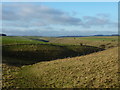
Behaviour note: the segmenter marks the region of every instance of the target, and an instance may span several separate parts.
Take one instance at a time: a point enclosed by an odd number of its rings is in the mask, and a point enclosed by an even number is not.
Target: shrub
[[[80,46],[83,46],[82,42],[81,44],[80,42]]]
[[[106,46],[103,44],[104,45],[100,45],[99,47],[105,49]]]
[[[115,47],[112,45],[107,48],[110,48]]]
[[[108,43],[105,45],[110,45],[112,43]]]

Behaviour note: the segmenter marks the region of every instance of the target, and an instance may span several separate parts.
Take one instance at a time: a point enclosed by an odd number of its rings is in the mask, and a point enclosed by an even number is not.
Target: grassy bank
[[[118,88],[119,86],[118,79],[119,75],[118,70],[118,53],[117,55],[118,48],[113,48],[111,49],[95,53],[88,55],[71,58],[59,59],[54,61],[44,62],[37,63],[32,65],[24,66],[21,69],[17,74],[14,74],[16,78],[17,79],[14,79],[12,83],[13,87],[26,88]]]
[[[3,63],[3,88],[116,88],[120,87],[118,81],[119,76],[118,65],[118,47],[117,49],[118,42],[117,37],[80,37],[76,38],[70,37],[65,38],[45,37],[19,37],[15,36],[17,37],[3,37],[2,41],[3,41],[2,49]]]
[[[86,46],[74,45],[68,45],[64,46],[49,44],[25,44],[23,45],[12,45],[4,46],[2,47],[3,57],[4,60],[3,61],[4,63],[13,64],[21,65],[26,64],[31,64],[42,61],[48,61],[57,59],[61,58],[72,57],[84,55],[95,52],[100,51],[105,49],[90,46]]]

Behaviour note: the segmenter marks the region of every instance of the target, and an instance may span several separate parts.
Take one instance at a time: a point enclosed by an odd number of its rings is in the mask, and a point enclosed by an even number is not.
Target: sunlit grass
[[[3,88],[56,88],[117,88],[119,87],[118,78],[118,50],[117,45],[118,47],[118,41],[117,37],[74,37],[76,38],[70,37],[65,38],[45,37],[31,37],[33,36],[25,37],[27,36],[21,37],[22,36],[16,37],[18,36],[10,37],[7,36],[2,39],[3,44],[2,48],[3,52]],[[109,50],[101,51],[104,50],[100,48],[100,46],[105,46],[104,48]],[[49,41],[50,42],[44,42],[38,40],[41,39]],[[98,52],[96,51],[100,51],[102,52]],[[92,54],[89,53],[94,53]],[[88,55],[85,54],[90,54]]]

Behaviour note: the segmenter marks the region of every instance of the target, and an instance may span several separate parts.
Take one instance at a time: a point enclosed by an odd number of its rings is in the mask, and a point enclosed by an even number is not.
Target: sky
[[[118,33],[118,25],[117,27],[118,21],[118,3],[116,2],[21,2],[17,3],[13,2],[6,2],[2,3],[2,28],[2,32],[0,33],[4,33],[8,35],[17,36],[77,36],[92,35],[101,34],[105,35],[116,34]]]

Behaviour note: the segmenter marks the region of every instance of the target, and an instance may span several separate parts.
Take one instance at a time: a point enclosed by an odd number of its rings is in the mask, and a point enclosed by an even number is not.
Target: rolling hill
[[[119,87],[118,78],[119,74],[118,67],[118,47],[114,47],[116,48],[113,48],[99,52],[94,53],[92,54],[81,56],[70,58],[60,59],[52,61],[45,62],[41,62],[31,65],[23,66],[15,75],[16,78],[13,80],[13,84],[11,84],[15,87],[22,88],[117,88]]]
[[[118,88],[120,87],[119,83],[118,58],[118,47],[118,37],[113,36],[111,37],[80,37],[76,38],[70,37],[64,38],[42,37],[9,37],[5,36],[7,37],[1,37],[3,42],[2,43],[2,57],[3,55],[2,66],[3,73],[2,85],[3,89],[6,88]],[[104,50],[99,46],[103,45],[102,46],[104,45],[106,50],[102,51],[100,49]],[[50,41],[48,42],[45,41]]]

